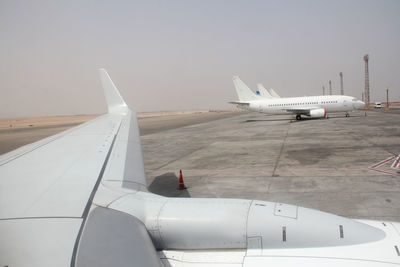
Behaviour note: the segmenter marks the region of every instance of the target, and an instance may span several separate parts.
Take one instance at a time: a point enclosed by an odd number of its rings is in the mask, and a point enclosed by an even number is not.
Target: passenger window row
[[[323,102],[318,103],[320,102],[311,102],[295,103],[279,104],[271,104],[267,105],[270,107],[279,106],[295,106],[299,105],[314,104],[329,104],[338,103],[338,101],[321,101]]]

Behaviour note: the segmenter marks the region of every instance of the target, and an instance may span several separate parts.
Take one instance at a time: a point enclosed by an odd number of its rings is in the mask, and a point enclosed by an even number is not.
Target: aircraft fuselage
[[[241,108],[247,109],[247,110],[273,114],[284,114],[291,113],[307,115],[305,110],[320,109],[325,109],[326,112],[348,112],[363,107],[364,103],[360,101],[353,97],[340,95],[334,95],[330,96],[320,96],[298,97],[285,98],[263,99],[255,100],[250,102],[248,106],[238,106]]]

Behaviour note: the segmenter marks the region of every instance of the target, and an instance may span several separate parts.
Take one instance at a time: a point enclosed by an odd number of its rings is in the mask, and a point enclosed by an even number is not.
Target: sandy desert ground
[[[99,115],[86,115],[84,116],[69,116],[47,117],[26,118],[6,119],[0,120],[0,155],[6,153],[19,147],[39,140],[70,128],[97,117]],[[239,111],[212,111],[203,110],[199,111],[184,111],[158,112],[138,113],[139,126],[142,135],[144,135],[152,133],[204,122],[222,118],[226,118],[235,115]]]

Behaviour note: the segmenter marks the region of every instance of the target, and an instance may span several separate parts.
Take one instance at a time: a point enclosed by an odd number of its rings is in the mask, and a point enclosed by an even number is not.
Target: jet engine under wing
[[[21,148],[0,157],[0,266],[75,266],[82,236],[87,236],[86,222],[96,209],[92,206],[92,202],[101,182],[111,181],[132,194],[132,190],[145,190],[146,186],[139,132],[135,112],[129,109],[105,71],[99,70],[108,104],[108,113],[72,129]],[[137,242],[147,244],[148,235],[136,234]],[[136,222],[133,216],[127,223],[136,226],[138,234],[142,226]],[[118,216],[110,216],[117,219],[108,220],[109,225],[118,222]],[[155,250],[148,254],[155,255]],[[103,217],[92,215],[97,218]]]
[[[300,108],[286,109],[286,111],[297,115],[309,115],[311,110],[315,109],[319,109],[319,107],[314,107],[316,108]]]

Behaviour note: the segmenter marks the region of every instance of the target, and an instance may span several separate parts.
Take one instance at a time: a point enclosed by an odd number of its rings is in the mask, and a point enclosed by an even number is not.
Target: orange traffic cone
[[[185,186],[184,184],[182,172],[182,170],[180,170],[179,179],[179,184],[177,189],[179,190],[183,190],[187,188]]]

